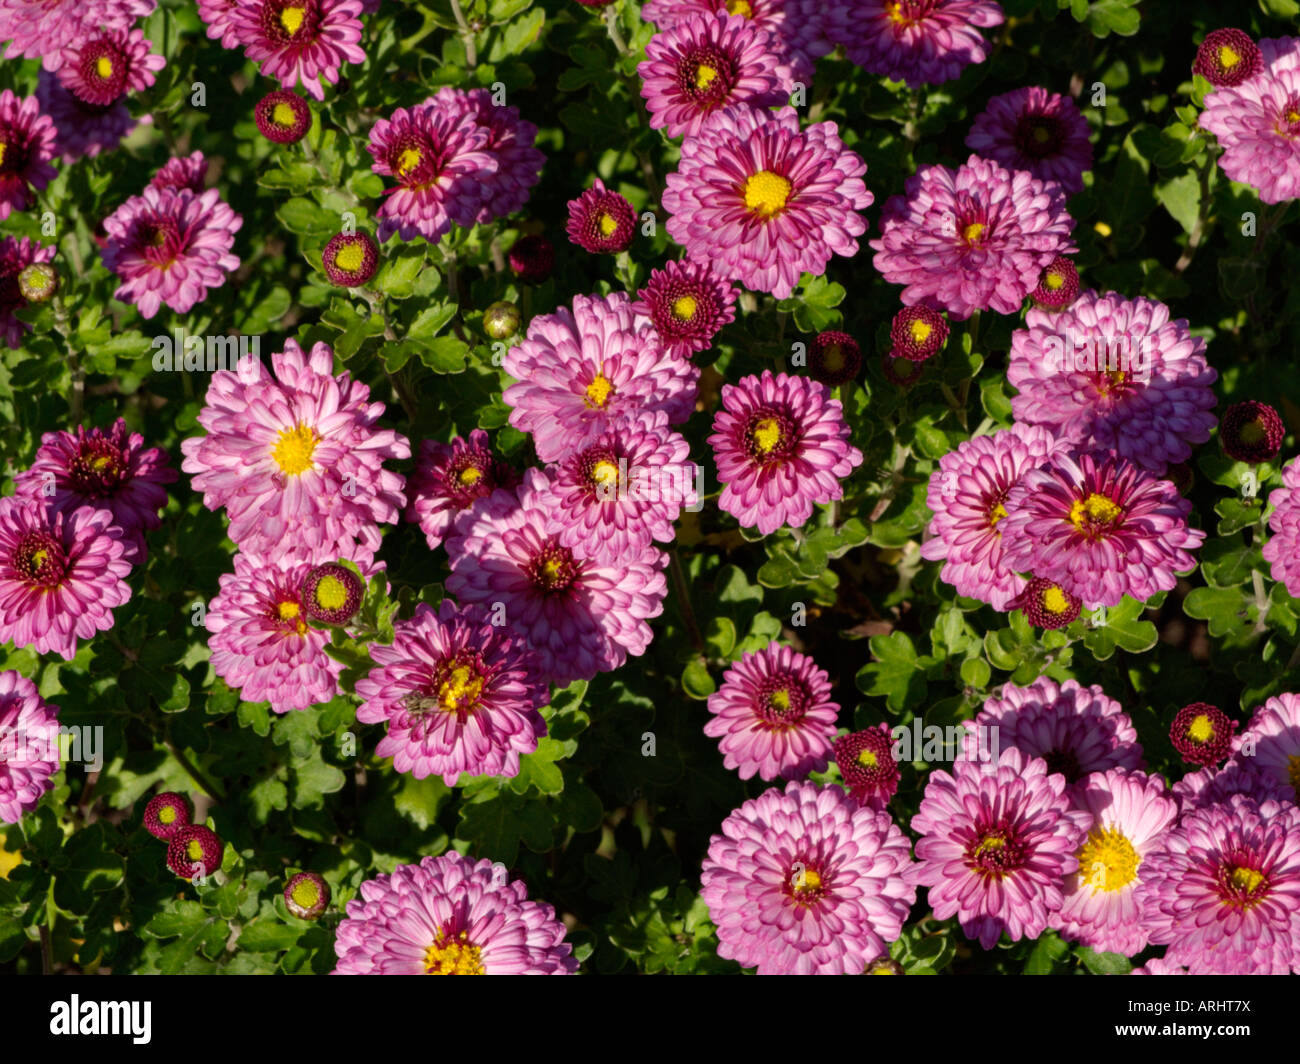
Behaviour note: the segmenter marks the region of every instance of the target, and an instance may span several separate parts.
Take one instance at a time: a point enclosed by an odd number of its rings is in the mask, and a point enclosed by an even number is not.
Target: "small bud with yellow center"
[[[365,593],[365,583],[357,573],[337,561],[315,566],[304,578],[299,590],[299,595],[307,615],[315,620],[332,625],[346,624],[360,608]]]
[[[40,304],[49,301],[57,293],[59,286],[59,277],[57,271],[49,263],[32,263],[18,273],[17,283],[20,295],[30,303]]]
[[[321,916],[329,905],[331,894],[329,886],[319,874],[312,872],[300,872],[291,878],[285,888],[283,895],[287,909],[297,918],[307,920],[314,920]]]
[[[517,334],[522,320],[519,309],[514,303],[499,301],[490,305],[484,312],[483,324],[484,332],[492,339],[502,340]]]
[[[189,825],[192,819],[192,808],[189,802],[183,795],[173,792],[164,792],[152,797],[146,806],[143,818],[143,825],[150,834],[159,839],[169,841],[180,829]]]

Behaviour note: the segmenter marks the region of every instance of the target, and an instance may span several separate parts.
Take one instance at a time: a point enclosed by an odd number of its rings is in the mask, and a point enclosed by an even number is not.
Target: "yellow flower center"
[[[591,472],[591,480],[598,485],[614,484],[618,478],[618,468],[612,461],[602,460],[596,463]]]
[[[1224,45],[1220,47],[1218,54],[1219,63],[1224,70],[1229,70],[1240,62],[1243,57],[1228,45]]]
[[[159,822],[163,824],[171,824],[176,820],[177,814],[176,809],[170,805],[165,805],[159,810],[158,817]]]
[[[1069,516],[1070,521],[1077,529],[1084,530],[1085,522],[1092,524],[1113,524],[1122,514],[1122,510],[1112,499],[1097,493],[1091,493],[1086,499],[1076,500],[1072,505]]]
[[[863,749],[858,755],[856,759],[859,765],[868,768],[875,768],[878,764],[878,758],[875,752],[870,749]]]
[[[295,603],[291,601],[283,601],[277,604],[277,612],[279,619],[283,621],[297,618],[300,614],[300,607]]]
[[[296,121],[296,116],[292,107],[283,101],[274,103],[271,114],[272,122],[279,127],[292,128]]]
[[[1233,887],[1247,893],[1253,893],[1264,880],[1264,876],[1259,871],[1246,867],[1236,867],[1230,875],[1229,879]]]
[[[312,457],[318,440],[313,429],[299,422],[295,427],[281,432],[272,451],[272,457],[282,471],[289,475],[299,475],[312,467]]]
[[[706,89],[718,76],[718,71],[714,68],[706,64],[700,63],[696,70],[694,82],[697,89],[702,90]]]
[[[746,207],[764,218],[769,218],[786,208],[792,189],[792,183],[784,177],[763,169],[746,179],[743,192]]]
[[[1113,231],[1112,227],[1107,223],[1103,221],[1099,221],[1094,225],[1094,229],[1101,237],[1106,238],[1112,235]]]
[[[113,464],[113,458],[109,455],[99,455],[91,460],[90,465],[97,472],[101,472]]]
[[[614,390],[612,383],[601,373],[597,373],[591,382],[586,388],[587,405],[598,408],[604,408]]]
[[[671,310],[674,317],[682,321],[688,321],[692,320],[697,310],[697,301],[693,296],[685,295],[679,297],[673,302]]]
[[[923,320],[918,319],[911,322],[909,329],[910,337],[918,344],[924,344],[929,338],[933,331],[933,326],[929,323]]]
[[[1204,743],[1214,737],[1214,728],[1209,716],[1205,714],[1199,714],[1192,721],[1187,730],[1187,737],[1198,743]]]
[[[1004,506],[999,501],[990,512],[989,517],[989,527],[995,529],[999,522],[1008,516],[1008,514]]]
[[[363,246],[359,243],[348,243],[336,254],[335,261],[336,267],[346,272],[354,272],[362,266],[365,258]]]
[[[1131,843],[1119,829],[1113,828],[1093,829],[1078,854],[1079,874],[1082,883],[1097,891],[1114,892],[1122,889],[1135,879],[1141,859]]]
[[[997,835],[991,835],[982,839],[978,844],[973,852],[972,857],[978,858],[988,851],[994,851],[1004,849],[1006,844],[1005,839]]]
[[[962,233],[963,239],[968,245],[976,245],[982,238],[986,230],[985,223],[973,222],[965,226]]]
[[[1046,589],[1042,596],[1042,605],[1048,611],[1054,614],[1060,614],[1066,612],[1069,608],[1069,600],[1061,588],[1055,585]]]
[[[805,869],[794,877],[794,888],[797,893],[808,893],[818,890],[821,886],[822,881],[819,873],[812,869]]]
[[[441,707],[449,713],[471,708],[478,702],[484,683],[483,678],[466,666],[457,666],[451,672],[449,676],[439,687],[438,695]]]
[[[1053,273],[1049,273],[1045,280],[1045,286],[1050,291],[1055,291],[1061,289],[1065,283],[1064,277],[1059,274]]]
[[[783,713],[789,710],[791,702],[790,694],[787,689],[777,689],[770,694],[769,699],[769,703],[772,708]]]
[[[0,139],[0,164],[3,164],[7,145],[4,140]]]
[[[904,4],[900,0],[894,0],[887,8],[888,17],[896,24],[904,26],[912,24],[916,21],[903,11]]]
[[[1050,139],[1050,133],[1043,125],[1034,125],[1031,135],[1035,141],[1041,144],[1047,143]]]
[[[404,149],[398,160],[397,171],[398,175],[405,175],[419,166],[422,161],[422,154],[418,148],[412,147]]]
[[[32,568],[38,569],[45,565],[48,555],[48,550],[44,549],[39,549],[32,554]]]
[[[469,943],[467,933],[463,932],[454,938],[448,939],[441,935],[427,950],[425,956],[425,974],[438,975],[486,975],[486,969],[481,959],[481,948]]]
[[[837,373],[844,368],[844,357],[842,347],[838,344],[832,344],[825,348],[822,354],[822,361],[825,369],[832,373]]]
[[[464,486],[471,486],[476,483],[482,478],[483,474],[482,470],[474,466],[468,466],[459,473],[457,480]]]
[[[726,6],[728,14],[739,15],[749,18],[753,15],[751,4],[746,0],[729,0]]]
[[[114,69],[111,58],[107,56],[101,56],[96,61],[96,71],[99,77],[103,79],[107,79],[113,77]]]
[[[779,423],[773,418],[763,418],[756,423],[751,431],[751,437],[757,450],[763,453],[769,453],[777,447],[781,440],[781,431]]]
[[[1253,445],[1263,441],[1266,436],[1264,425],[1257,419],[1245,423],[1238,432],[1239,440],[1246,444]]]
[[[1292,109],[1286,113],[1285,117],[1288,123],[1292,124],[1300,122],[1300,110]]]
[[[603,213],[599,219],[598,226],[602,235],[607,238],[613,235],[618,229],[618,224],[617,220],[607,213]]]
[[[320,900],[320,892],[315,882],[310,879],[304,878],[294,885],[291,895],[295,903],[302,908],[310,910],[317,906]]]
[[[204,855],[203,848],[200,842],[196,839],[189,841],[186,848],[186,854],[190,861],[198,861],[202,859]]]
[[[325,610],[337,610],[343,607],[348,599],[348,589],[336,576],[326,574],[317,584],[314,593],[317,605]]]
[[[305,13],[303,7],[287,7],[282,9],[279,16],[282,26],[290,36],[295,36],[304,21]]]

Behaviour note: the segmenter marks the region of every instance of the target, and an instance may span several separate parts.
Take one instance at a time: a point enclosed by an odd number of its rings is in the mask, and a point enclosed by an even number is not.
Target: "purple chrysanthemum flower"
[[[476,427],[467,438],[456,437],[447,444],[427,439],[421,442],[415,468],[407,482],[408,504],[406,514],[407,519],[418,523],[431,549],[437,549],[449,533],[456,517],[478,500],[489,496],[498,488],[513,490],[521,480],[510,465],[493,454],[487,433]]]
[[[655,541],[670,542],[675,534],[673,526],[683,507],[700,502],[695,485],[696,467],[689,459],[689,444],[680,434],[670,429],[666,413],[658,410],[612,426],[563,458],[550,473],[551,486],[546,493],[553,517],[552,530],[577,556],[615,565],[620,557],[638,555]]]
[[[139,29],[103,31],[65,47],[57,75],[63,84],[80,99],[93,106],[104,107],[127,93],[143,91],[155,82],[155,73],[167,65],[165,57],[151,52],[152,44]]]
[[[1231,405],[1226,409],[1219,422],[1219,438],[1224,452],[1230,459],[1256,464],[1273,460],[1280,452],[1287,428],[1277,410],[1271,406],[1254,400],[1247,400]]]
[[[1262,556],[1270,565],[1271,576],[1282,583],[1291,595],[1300,597],[1300,461],[1293,459],[1282,468],[1283,485],[1270,493],[1268,500],[1269,509],[1268,526],[1272,533],[1262,548]]]
[[[924,166],[905,181],[905,193],[891,197],[882,211],[882,235],[869,243],[877,252],[872,261],[889,282],[906,286],[900,298],[908,305],[934,300],[956,319],[966,319],[976,310],[990,308],[1001,314],[1015,314],[1038,282],[1042,270],[1058,256],[1077,250],[1069,237],[1075,223],[1067,211],[1060,185],[1043,183],[1025,171],[1009,171],[993,161],[973,155],[957,171],[941,165]]]
[[[463,123],[474,123],[488,131],[483,150],[497,159],[498,167],[482,187],[482,205],[476,217],[480,224],[513,214],[525,205],[546,161],[545,155],[534,146],[537,130],[535,125],[521,118],[517,107],[494,104],[491,91],[483,88],[464,90],[445,86],[424,105],[442,108]]]
[[[804,272],[821,275],[834,254],[850,257],[858,252],[858,239],[866,230],[866,222],[859,213],[874,201],[863,180],[867,164],[841,143],[835,122],[819,122],[801,130],[797,111],[789,106],[774,112],[741,107],[712,113],[684,144],[677,172],[668,175],[661,203],[670,216],[666,229],[696,263],[711,264],[718,275],[784,299],[791,295]]]
[[[188,189],[196,194],[204,191],[208,166],[208,162],[201,150],[197,150],[186,156],[177,156],[169,159],[150,180],[150,186],[161,189],[169,187],[178,189]]]
[[[1030,294],[1030,298],[1040,307],[1052,311],[1057,311],[1069,306],[1078,297],[1080,290],[1080,281],[1078,271],[1072,261],[1062,256],[1058,256],[1043,270],[1036,287]]]
[[[0,671],[0,821],[13,824],[19,823],[24,813],[34,809],[44,793],[53,787],[52,777],[60,770],[58,707],[41,698],[34,683],[14,670]]]
[[[426,857],[417,864],[399,865],[391,875],[381,874],[361,884],[360,897],[346,903],[347,916],[339,926],[334,948],[339,962],[333,974],[354,975],[526,975],[573,974],[578,967],[565,940],[565,928],[550,905],[529,900],[522,880],[505,881],[502,868],[485,859],[475,862],[452,851],[437,857]]]
[[[1143,751],[1134,726],[1117,701],[1106,696],[1099,685],[1085,687],[1071,679],[1058,686],[1051,678],[1041,677],[1026,687],[1005,683],[999,697],[990,697],[974,720],[968,723],[967,750],[971,753],[983,727],[988,735],[996,735],[1000,749],[1015,748],[1028,758],[1040,758],[1046,762],[1048,772],[1062,775],[1068,784],[1075,785],[1086,776],[1114,769],[1144,770]]]
[[[988,0],[840,0],[829,8],[826,33],[832,43],[844,46],[849,60],[872,74],[906,82],[912,88],[925,84],[942,84],[958,77],[967,66],[985,61],[990,47],[979,31],[1001,25],[1005,17],[999,4]]]
[[[857,801],[882,811],[899,788],[900,771],[893,753],[892,729],[885,722],[841,737],[834,743],[834,759],[851,794]]]
[[[1115,293],[1085,292],[1063,311],[1028,310],[1025,328],[1014,331],[1006,380],[1019,391],[1011,400],[1015,421],[1044,426],[1077,449],[1113,451],[1155,474],[1163,474],[1169,464],[1188,461],[1194,445],[1207,441],[1215,425],[1213,385],[1218,375],[1205,359],[1205,340],[1192,336],[1186,319],[1171,320],[1167,305],[1144,297],[1126,299]]]
[[[775,107],[788,102],[789,93],[781,87],[792,83],[792,71],[771,54],[769,34],[741,15],[716,14],[685,19],[656,34],[646,46],[646,58],[637,68],[642,81],[641,94],[649,111],[651,129],[664,129],[669,138],[695,135],[706,116],[727,106]]]
[[[519,774],[519,756],[536,751],[538,739],[546,734],[546,725],[537,708],[547,702],[548,690],[535,676],[530,653],[519,639],[511,637],[509,627],[493,625],[490,610],[475,606],[463,611],[445,599],[436,612],[422,602],[409,621],[398,621],[392,645],[371,644],[368,651],[375,666],[355,687],[363,702],[356,716],[364,723],[387,724],[387,732],[376,748],[377,757],[392,757],[395,770],[412,773],[416,779],[438,774],[447,786],[455,786],[461,776],[489,775],[511,777]]]
[[[1300,695],[1287,692],[1269,699],[1254,711],[1248,726],[1233,742],[1233,763],[1253,766],[1279,786],[1290,788],[1290,799],[1300,805]]]
[[[1177,585],[1176,574],[1190,571],[1196,564],[1190,552],[1204,541],[1205,532],[1187,525],[1192,503],[1180,496],[1174,484],[1156,477],[1118,455],[1055,455],[1046,466],[1027,472],[1006,499],[1007,523],[1002,527],[1005,562],[1009,568],[1053,580],[1081,599],[1087,608],[1117,605],[1126,594],[1142,602]]]
[[[57,431],[44,434],[31,467],[15,476],[15,494],[42,502],[56,512],[68,515],[81,506],[109,510],[120,531],[127,560],[137,563],[143,558],[145,532],[162,526],[159,511],[167,505],[168,495],[163,485],[176,481],[177,474],[164,450],[145,447],[142,435],[130,431],[121,417],[107,430],[78,426],[76,432]]]
[[[1280,780],[1275,765],[1266,767],[1256,763],[1252,758],[1239,757],[1230,760],[1220,768],[1206,767],[1187,774],[1172,786],[1172,792],[1183,813],[1192,809],[1225,804],[1233,794],[1242,794],[1261,804],[1267,801],[1285,803],[1294,802],[1297,790],[1286,777],[1286,772]]]
[[[490,185],[499,166],[498,158],[489,148],[490,129],[475,122],[466,122],[458,112],[427,104],[409,109],[398,109],[387,119],[380,118],[372,128],[367,148],[374,159],[372,171],[397,180],[397,186],[387,191],[385,202],[375,214],[381,221],[377,235],[382,244],[396,231],[405,242],[420,236],[436,244],[453,224],[468,228],[474,224],[483,202],[483,188]]]
[[[149,15],[156,6],[156,0],[0,0],[0,41],[10,41],[5,58],[42,58],[44,69],[54,72],[61,65],[63,49],[91,36],[98,30],[124,30],[139,18]]]
[[[643,412],[665,411],[671,425],[686,421],[694,410],[700,369],[664,349],[649,319],[636,316],[627,295],[615,293],[605,297],[575,295],[571,309],[561,306],[554,313],[531,318],[525,340],[506,351],[502,368],[518,381],[505,389],[503,399],[511,408],[510,425],[531,435],[540,460],[555,463],[608,428]]]
[[[32,646],[38,654],[55,653],[69,661],[76,655],[77,643],[114,626],[113,609],[129,600],[130,589],[124,580],[131,570],[120,531],[108,510],[83,507],[66,514],[49,510],[38,500],[10,497],[0,499],[0,643],[11,641],[18,647]]]
[[[1193,72],[1206,78],[1217,88],[1236,86],[1258,74],[1263,68],[1263,61],[1260,49],[1249,35],[1236,28],[1219,28],[1208,33],[1199,47],[1192,66]]]
[[[240,553],[234,556],[234,571],[219,577],[219,591],[207,609],[205,621],[213,671],[248,702],[268,702],[275,713],[282,714],[330,701],[339,693],[338,678],[344,666],[325,652],[331,637],[329,631],[309,625],[301,594],[301,584],[313,567],[311,562]]]
[[[643,655],[654,635],[647,621],[663,612],[666,556],[651,546],[608,565],[577,557],[551,530],[552,515],[545,491],[550,485],[542,470],[529,469],[517,494],[501,491],[461,514],[446,542],[452,571],[446,582],[446,590],[465,604],[503,605],[507,622],[537,655],[542,678],[560,686],[620,667],[630,654]]]
[[[984,112],[977,116],[965,141],[966,146],[981,156],[995,160],[1010,170],[1026,170],[1039,180],[1059,182],[1067,195],[1073,195],[1083,189],[1082,174],[1092,168],[1093,155],[1089,127],[1072,98],[1034,86],[1021,88],[991,98]]]
[[[1003,520],[1008,516],[1007,498],[1026,473],[1040,466],[1061,450],[1062,444],[1043,428],[1018,424],[1009,429],[969,439],[944,456],[928,482],[927,505],[934,515],[927,529],[928,537],[920,549],[924,559],[944,562],[940,577],[960,594],[990,603],[997,610],[1008,611],[1027,583],[1006,560]]]
[[[1168,944],[1165,961],[1186,966],[1192,974],[1279,975],[1300,971],[1300,808],[1288,803],[1258,802],[1238,793],[1221,804],[1185,811],[1178,823],[1161,837],[1139,869],[1138,899],[1152,944]]]
[[[1049,926],[1059,929],[1065,941],[1078,942],[1094,950],[1132,956],[1147,947],[1148,941],[1136,895],[1141,863],[1178,816],[1178,806],[1161,777],[1120,768],[1088,776],[1072,794],[1075,809],[1085,810],[1090,819],[1085,838],[1076,854],[1078,870],[1065,878],[1062,908],[1049,916]]]
[[[43,70],[39,74],[36,94],[42,111],[53,120],[55,128],[54,150],[62,163],[70,164],[84,157],[94,157],[105,151],[115,150],[138,125],[152,123],[151,115],[138,120],[132,117],[123,97],[104,108],[88,105],[63,86],[56,75]]]
[[[602,180],[597,178],[591,187],[567,203],[568,219],[566,231],[572,243],[593,254],[623,252],[630,246],[636,236],[636,214],[628,200],[618,192],[606,188]]]
[[[915,845],[918,863],[911,882],[929,888],[928,901],[940,921],[957,915],[965,935],[991,950],[1005,931],[1011,940],[1038,937],[1048,926],[1049,914],[1062,908],[1064,879],[1079,867],[1075,855],[1083,840],[1090,814],[1071,808],[1064,776],[1049,772],[1046,761],[1004,748],[996,761],[958,760],[952,774],[938,769],[931,771],[912,829],[923,836]]]
[[[1201,128],[1215,135],[1222,150],[1217,162],[1228,178],[1253,187],[1263,203],[1274,204],[1300,197],[1300,66],[1295,55],[1295,38],[1263,39],[1259,44],[1264,63],[1262,71],[1235,86],[1227,85],[1207,95],[1198,122]]]
[[[204,493],[204,504],[213,511],[224,506],[230,519],[229,536],[246,552],[278,557],[288,552],[326,553],[379,524],[396,522],[405,503],[402,476],[382,467],[386,460],[410,457],[409,443],[403,435],[376,426],[385,404],[369,401],[369,387],[346,372],[332,376],[334,357],[330,346],[317,342],[308,355],[294,340],[286,340],[285,350],[272,356],[274,376],[258,361],[253,374],[226,370],[214,372],[198,422],[208,434],[182,441],[183,470],[193,475],[193,488]]]
[[[216,188],[197,194],[187,189],[146,187],[142,194],[129,199],[103,221],[107,239],[103,249],[103,262],[122,282],[113,294],[116,299],[136,304],[144,318],[152,318],[164,304],[177,313],[185,313],[205,298],[209,289],[224,285],[226,275],[239,267],[240,257],[231,253],[237,231],[243,226],[243,219],[224,202]]]
[[[287,89],[302,83],[303,90],[318,100],[325,98],[321,77],[334,85],[338,84],[340,67],[347,63],[365,63],[366,53],[360,46],[362,31],[360,0],[241,0],[229,14],[235,39],[249,59],[260,64],[260,71],[265,76],[278,79]]]
[[[670,259],[662,269],[652,270],[646,287],[637,293],[639,298],[633,305],[634,313],[650,318],[664,347],[672,354],[685,358],[708,348],[719,330],[735,319],[736,291],[730,283],[715,276],[710,265]]]
[[[714,418],[712,435],[708,438],[723,487],[718,506],[745,526],[755,526],[764,536],[787,524],[797,529],[811,517],[814,506],[843,498],[842,482],[863,460],[861,452],[852,445],[840,402],[832,398],[828,387],[805,377],[763,371],[761,376],[750,375],[734,385],[721,386],[722,408]]]
[[[741,779],[751,779],[756,773],[762,780],[801,779],[826,769],[833,751],[839,705],[831,699],[829,675],[808,656],[773,641],[760,651],[746,653],[726,670],[721,687],[708,698],[708,709],[712,716],[704,725],[704,734],[718,739],[726,768],[737,771]]]
[[[36,96],[18,97],[9,88],[0,93],[0,222],[7,218],[13,210],[24,211],[35,201],[34,194],[44,188],[55,175],[56,171],[49,161],[55,154],[55,128],[53,120],[42,112]]]
[[[718,930],[718,954],[764,974],[860,974],[899,937],[916,893],[908,878],[913,868],[908,840],[887,814],[861,805],[840,788],[791,781],[783,791],[775,786],[732,812],[712,839],[703,865],[701,895]]]
[[[702,17],[741,16],[767,36],[767,47],[778,65],[788,65],[791,81],[781,86],[789,92],[795,82],[808,86],[813,79],[815,60],[830,53],[834,47],[825,35],[826,0],[646,0],[641,10],[642,17],[662,31],[674,29],[682,23]]]
[[[32,329],[30,325],[18,319],[13,312],[29,304],[21,290],[18,279],[23,270],[34,263],[50,263],[56,254],[56,247],[43,245],[26,237],[18,238],[5,236],[0,238],[0,337],[10,349],[18,349],[25,334]]]

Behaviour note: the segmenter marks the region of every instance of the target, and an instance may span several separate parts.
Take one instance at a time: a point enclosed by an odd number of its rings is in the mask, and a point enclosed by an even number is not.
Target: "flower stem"
[[[469,25],[460,4],[459,0],[451,0],[451,8],[458,25],[461,37],[465,47],[467,65],[472,71],[477,65],[477,53],[473,30]]]
[[[181,767],[204,793],[214,800],[219,802],[224,800],[218,788],[205,777],[199,770],[170,739],[164,739],[164,745]]]
[[[609,36],[620,56],[626,56],[630,52],[618,26],[618,17],[615,5],[611,4],[604,9],[603,18]]]

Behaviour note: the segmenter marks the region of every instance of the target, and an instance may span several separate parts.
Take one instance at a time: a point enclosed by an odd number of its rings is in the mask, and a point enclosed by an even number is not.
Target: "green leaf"
[[[281,205],[277,212],[277,216],[286,227],[293,232],[306,236],[321,236],[332,235],[340,230],[340,220],[336,215],[323,209],[310,200],[303,198],[293,198]]]
[[[270,918],[264,918],[252,921],[243,927],[236,943],[238,949],[257,952],[278,952],[292,947],[303,936],[303,928],[290,926]]]
[[[420,343],[418,350],[421,361],[425,366],[440,374],[453,374],[462,372],[466,367],[465,359],[470,350],[468,344],[454,336],[440,336],[427,343]]]
[[[890,710],[897,713],[924,700],[927,688],[926,678],[923,669],[930,659],[918,657],[910,637],[906,633],[894,632],[887,635],[874,636],[870,640],[870,648],[875,661],[866,665],[857,673],[856,682],[860,690],[869,695],[883,695]]]
[[[1247,617],[1245,600],[1239,588],[1206,588],[1195,588],[1183,601],[1183,609],[1188,617],[1207,621],[1210,634],[1217,637],[1231,635],[1244,629]]]
[[[716,691],[716,684],[705,664],[697,658],[690,660],[683,671],[681,681],[684,692],[690,697],[697,700],[705,700]]]
[[[1038,938],[1024,966],[1023,975],[1051,975],[1069,952],[1069,946],[1061,940],[1055,931],[1048,930]]]
[[[1155,192],[1157,200],[1165,207],[1186,232],[1191,233],[1196,226],[1199,219],[1200,205],[1200,187],[1196,174],[1192,172],[1188,172],[1156,186]]]
[[[1076,951],[1077,955],[1087,969],[1094,974],[1101,975],[1128,975],[1132,970],[1132,965],[1126,957],[1118,953],[1099,953],[1087,947],[1078,947]]]

